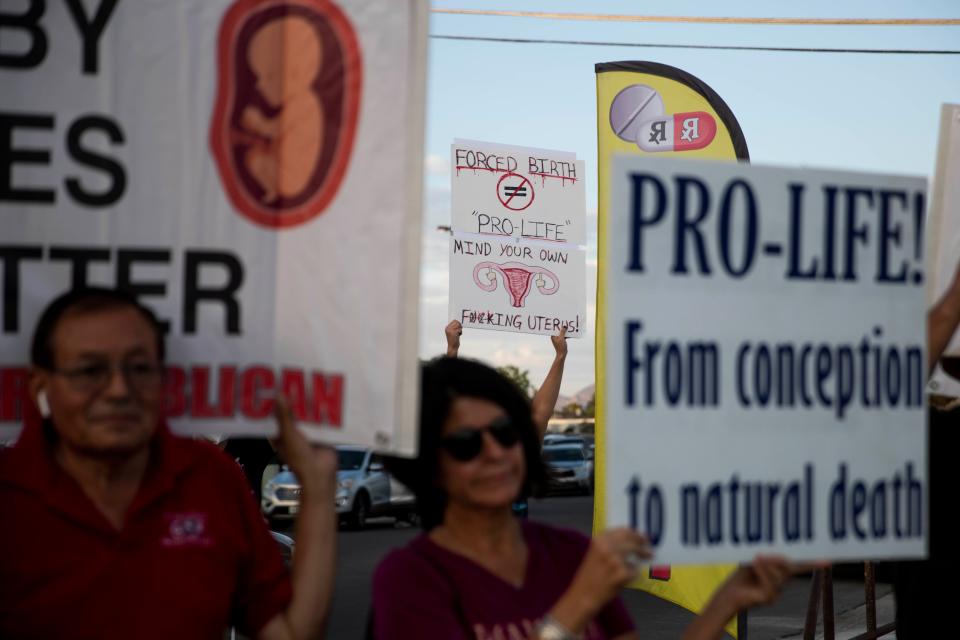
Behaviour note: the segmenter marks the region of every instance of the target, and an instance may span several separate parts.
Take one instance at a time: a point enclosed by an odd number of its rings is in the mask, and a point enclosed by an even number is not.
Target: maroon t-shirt
[[[162,426],[154,441],[150,464],[120,531],[113,527],[86,496],[78,484],[57,465],[39,425],[29,425],[13,448],[0,453],[0,638],[194,639],[218,640],[231,622],[253,635],[287,606],[292,595],[288,574],[238,465],[211,444],[175,437]]]
[[[523,585],[519,588],[505,581],[468,559],[436,544],[426,535],[421,535],[403,548],[394,550],[381,562],[374,575],[373,600],[375,637],[379,640],[414,638],[474,639],[479,640],[536,638],[535,627],[569,586],[589,546],[589,539],[576,532],[522,520],[523,532],[528,549],[528,561]],[[633,631],[633,624],[621,600],[617,598],[608,604],[589,625],[582,637],[586,640],[605,640]]]

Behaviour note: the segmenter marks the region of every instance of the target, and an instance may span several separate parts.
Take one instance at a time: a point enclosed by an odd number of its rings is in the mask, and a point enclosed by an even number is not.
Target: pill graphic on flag
[[[708,113],[698,111],[673,114],[644,121],[637,129],[636,142],[640,149],[650,152],[683,151],[701,149],[713,142],[717,128],[715,119]]]
[[[637,131],[642,122],[655,118],[666,117],[663,100],[657,91],[647,85],[635,84],[625,88],[618,93],[611,103],[609,114],[609,121],[612,131],[621,139],[628,142],[636,141]]]

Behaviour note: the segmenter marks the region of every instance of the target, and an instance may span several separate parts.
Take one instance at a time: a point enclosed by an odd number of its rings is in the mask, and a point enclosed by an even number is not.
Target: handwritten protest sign
[[[454,231],[513,238],[520,241],[540,240],[575,246],[586,244],[585,226],[584,163],[571,153],[502,145],[491,143],[457,140],[451,145],[452,227]]]
[[[580,336],[585,329],[584,300],[585,278],[584,274],[585,254],[583,249],[544,244],[505,242],[481,236],[458,235],[451,239],[450,281],[457,284],[451,287],[451,317],[465,326],[508,331],[554,335],[563,327],[567,328],[569,337]]]
[[[553,335],[565,326],[570,337],[579,337],[585,328],[585,235],[584,164],[569,153],[457,140],[452,146],[452,236],[450,246],[450,317],[469,327]]]
[[[922,247],[926,181],[918,178],[761,167],[699,161],[655,160],[622,155],[614,160],[606,271],[608,291],[606,396],[608,400],[606,511],[609,525],[630,524],[650,534],[659,563],[744,562],[760,551],[778,551],[796,558],[922,557],[927,533],[924,262]]]
[[[426,9],[422,0],[280,0],[273,2],[189,0],[173,3],[88,2],[89,16],[69,3],[38,3],[5,22],[0,71],[0,217],[3,288],[0,340],[0,439],[17,434],[23,413],[29,339],[40,310],[55,296],[80,283],[126,287],[157,311],[168,330],[168,370],[165,410],[174,428],[188,433],[267,434],[272,427],[272,399],[278,391],[288,396],[297,419],[316,440],[353,442],[393,451],[412,453],[416,440],[416,347]]]

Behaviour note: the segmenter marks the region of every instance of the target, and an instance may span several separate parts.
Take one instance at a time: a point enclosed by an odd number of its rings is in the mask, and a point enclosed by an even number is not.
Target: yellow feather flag
[[[597,64],[598,192],[598,223],[599,227],[596,341],[596,477],[594,509],[594,532],[606,529],[604,468],[605,462],[605,349],[604,322],[607,292],[604,264],[606,229],[610,199],[609,174],[613,154],[626,152],[654,156],[749,161],[747,146],[738,122],[722,99],[707,85],[687,72],[666,65],[649,62],[613,62]],[[654,566],[632,586],[646,591],[695,612],[699,612],[715,590],[734,569],[735,565]],[[736,619],[726,629],[736,637]]]

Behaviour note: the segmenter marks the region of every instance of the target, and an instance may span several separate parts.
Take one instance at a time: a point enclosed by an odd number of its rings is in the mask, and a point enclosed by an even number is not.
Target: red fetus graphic
[[[359,108],[362,66],[357,38],[344,13],[330,0],[285,0],[278,2],[236,0],[222,21],[218,45],[218,90],[211,128],[211,147],[227,196],[239,212],[260,225],[279,227],[295,226],[322,213],[337,191],[344,176],[352,148]]]
[[[555,294],[559,287],[559,281],[556,275],[545,268],[534,266],[530,266],[516,262],[510,262],[499,264],[492,262],[483,262],[477,264],[474,269],[473,276],[475,282],[483,291],[494,291],[497,287],[497,272],[502,276],[513,307],[523,307],[531,286],[531,281],[536,274],[535,284],[542,295],[550,295]],[[481,281],[479,274],[482,269],[487,269],[486,282]],[[543,276],[549,277],[552,282],[552,287],[547,287]]]
[[[315,30],[305,19],[295,16],[284,16],[273,19],[258,30],[251,40],[247,53],[248,63],[256,77],[256,88],[266,103],[277,112],[274,116],[267,115],[255,105],[245,106],[241,116],[241,129],[235,132],[235,143],[249,146],[243,158],[245,166],[262,190],[261,201],[269,205],[281,197],[294,198],[304,190],[317,165],[324,132],[323,105],[311,89],[322,63],[320,44]]]

